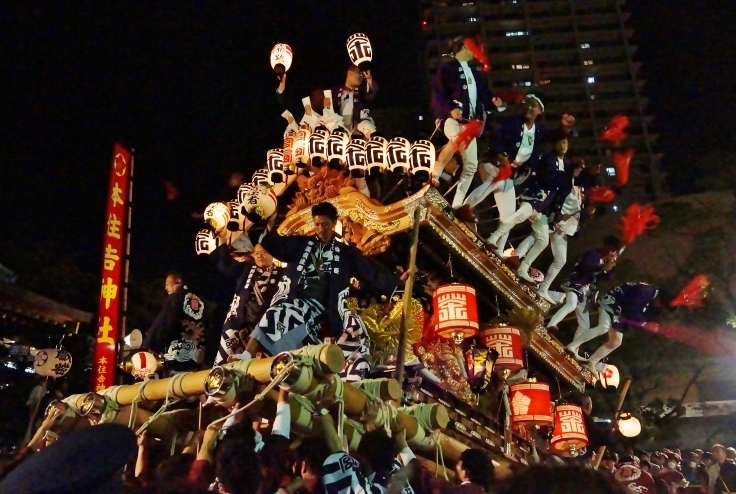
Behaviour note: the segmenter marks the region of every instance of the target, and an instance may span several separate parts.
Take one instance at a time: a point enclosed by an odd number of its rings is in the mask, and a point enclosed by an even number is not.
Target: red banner
[[[115,143],[113,154],[105,218],[105,229],[102,253],[102,277],[98,317],[98,329],[96,339],[92,391],[100,391],[114,384],[115,371],[117,363],[117,346],[120,328],[121,305],[124,294],[123,279],[125,265],[127,220],[132,159],[131,152]]]

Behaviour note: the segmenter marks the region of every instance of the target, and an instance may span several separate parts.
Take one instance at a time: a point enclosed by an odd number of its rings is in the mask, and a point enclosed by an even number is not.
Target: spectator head
[[[627,494],[627,490],[606,473],[579,465],[553,466],[538,464],[530,467],[517,473],[503,485],[499,491],[500,494],[556,494],[560,493],[569,494]]]
[[[663,453],[658,451],[654,453],[655,454],[651,457],[651,461],[655,464],[659,466],[663,466],[665,461],[666,455]]]
[[[649,462],[650,458],[650,454],[647,452],[644,451],[640,453],[639,457],[642,462],[645,461]]]
[[[726,449],[722,444],[716,444],[712,446],[710,451],[713,456],[718,463],[721,464],[725,462],[727,458],[727,454]]]
[[[182,286],[184,282],[183,276],[177,272],[169,272],[166,278],[165,285],[165,289],[168,294],[172,294],[176,292],[180,286]]]
[[[582,410],[586,415],[590,415],[592,412],[592,399],[587,394],[578,392],[572,392],[568,397],[568,401],[573,404],[580,406]]]
[[[601,461],[601,465],[605,468],[610,471],[614,469],[614,468],[618,463],[618,454],[610,452],[606,452],[603,457]]]
[[[218,443],[215,450],[215,475],[229,494],[256,494],[260,482],[259,459],[254,450],[255,440],[251,424],[239,423],[228,428],[224,436]]]
[[[156,466],[155,475],[156,484],[163,486],[173,486],[185,484],[188,474],[190,468],[195,459],[195,455],[191,454],[178,454],[167,458]]]
[[[649,461],[647,460],[641,460],[639,464],[639,466],[642,471],[649,472],[651,471],[651,465]]]
[[[613,235],[607,235],[603,240],[603,245],[602,250],[605,256],[612,256],[617,255],[623,245],[621,240],[617,236]]]
[[[482,486],[485,492],[490,489],[494,479],[494,466],[491,459],[484,450],[471,448],[461,452],[460,459],[455,468],[458,478],[461,482],[466,481]]]
[[[731,447],[727,447],[726,450],[727,459],[732,460],[736,460],[736,448]]]
[[[295,473],[300,475],[305,480],[313,479],[320,481],[322,476],[322,466],[327,457],[324,447],[309,441],[304,441],[297,450],[296,464]]]
[[[695,452],[691,452],[687,454],[688,462],[688,466],[691,468],[695,468],[700,460],[700,456]]]
[[[709,452],[703,452],[701,456],[700,454],[700,459],[702,463],[706,468],[709,467],[717,462],[714,456]]]
[[[357,453],[357,457],[361,464],[361,468],[368,474],[375,472],[382,472],[386,473],[390,472],[393,465],[393,457],[391,453],[394,448],[393,440],[388,435],[384,429],[377,429],[364,434],[358,446]]]
[[[345,84],[348,88],[353,89],[357,88],[363,82],[364,76],[359,67],[353,64],[351,64],[346,67],[346,79]]]

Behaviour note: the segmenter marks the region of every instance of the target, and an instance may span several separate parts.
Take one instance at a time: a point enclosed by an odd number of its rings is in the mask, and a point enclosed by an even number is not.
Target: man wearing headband
[[[440,64],[432,85],[432,110],[449,142],[448,146],[453,147],[456,140],[469,121],[476,119],[485,123],[486,114],[494,108],[505,109],[503,101],[492,96],[485,79],[485,75],[481,71],[472,69],[469,64],[476,57],[469,47],[473,41],[462,37],[457,37],[452,42],[450,49],[453,58]],[[453,209],[462,206],[478,166],[476,135],[470,141],[465,150],[460,151],[463,162],[463,166],[452,204]],[[433,179],[438,179],[446,164],[444,159],[438,159],[433,169]],[[482,132],[482,127],[478,135]]]
[[[556,142],[570,134],[575,118],[566,114],[561,117],[561,130],[552,132],[544,125],[536,122],[537,117],[544,112],[544,104],[538,96],[531,94],[526,97],[524,115],[512,119],[501,128],[497,135],[490,155],[506,155],[515,171],[515,179],[496,180],[500,169],[491,163],[483,163],[481,175],[485,181],[469,195],[465,203],[474,208],[493,192],[501,223],[516,212],[516,196],[514,185],[520,185],[532,174],[536,171],[541,155],[543,144],[550,142]],[[498,246],[497,254],[501,255],[508,239],[508,232],[494,242]]]

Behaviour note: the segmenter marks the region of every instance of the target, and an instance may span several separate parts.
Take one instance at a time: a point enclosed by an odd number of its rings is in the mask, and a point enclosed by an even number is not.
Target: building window
[[[525,31],[510,31],[505,33],[507,37],[518,36],[522,36],[527,35],[527,32]]]
[[[538,85],[546,85],[550,83],[551,82],[550,79],[543,79],[538,81]]]
[[[590,99],[593,100],[595,100],[595,95],[590,95]]]
[[[590,44],[588,43],[584,43],[580,45],[581,49],[588,49],[590,48]]]
[[[589,66],[589,65],[593,65],[593,60],[584,60],[584,65]]]
[[[527,64],[514,64],[516,65],[512,65],[512,69],[529,69],[529,65]]]
[[[469,17],[468,20],[468,22],[477,22],[477,18],[475,17]]]
[[[587,84],[588,82],[590,84],[595,83],[595,78],[594,76],[591,76],[587,77]]]
[[[421,115],[419,115],[418,118],[419,121],[423,121],[423,116]]]
[[[616,175],[615,172],[615,168],[613,167],[606,167],[606,172],[608,176],[612,177]]]
[[[517,87],[528,87],[532,85],[531,81],[520,81],[518,82],[514,82],[513,85]]]

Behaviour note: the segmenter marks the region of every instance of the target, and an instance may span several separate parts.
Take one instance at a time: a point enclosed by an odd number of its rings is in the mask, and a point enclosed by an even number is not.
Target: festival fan
[[[507,103],[520,103],[527,97],[523,93],[513,90],[507,89],[494,90],[494,95],[502,100]]]
[[[612,142],[617,146],[626,138],[625,130],[628,126],[630,122],[627,116],[620,114],[613,117],[609,123],[599,135],[599,140],[604,140]]]
[[[485,53],[482,45],[478,43],[475,39],[469,37],[464,40],[464,46],[469,50],[482,66],[482,71],[485,73],[489,73],[492,67]]]
[[[612,159],[616,172],[616,178],[619,186],[625,186],[629,179],[629,171],[632,159],[636,150],[632,149],[628,149],[624,151],[614,151],[612,154]]]
[[[483,121],[475,119],[467,123],[454,141],[454,145],[456,152],[463,152],[475,138],[479,136],[483,129]]]
[[[628,207],[625,215],[621,219],[621,229],[623,238],[625,245],[629,245],[646,230],[651,230],[657,227],[660,221],[660,217],[655,212],[654,207],[649,205],[643,206],[635,202]]]
[[[592,203],[605,203],[613,201],[617,197],[614,191],[608,187],[604,186],[597,186],[591,188],[589,194],[589,198]]]
[[[707,290],[710,285],[710,281],[708,277],[702,273],[693,277],[690,281],[670,303],[671,307],[685,306],[690,308],[702,306],[704,300],[707,295]]]

